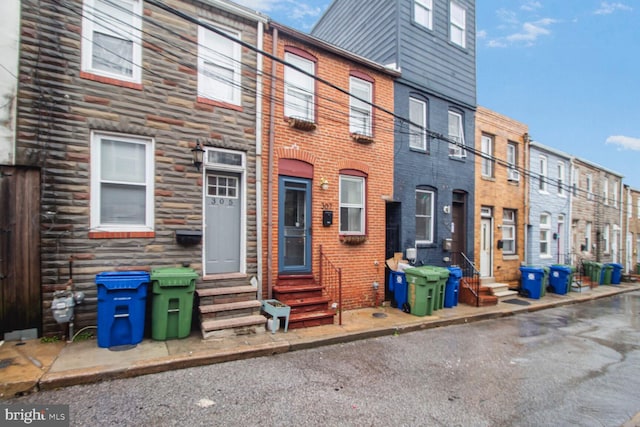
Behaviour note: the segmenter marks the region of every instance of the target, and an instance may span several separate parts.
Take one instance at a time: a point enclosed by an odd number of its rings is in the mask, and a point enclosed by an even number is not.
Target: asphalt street
[[[264,425],[295,426],[570,426],[621,426],[640,411],[640,290],[594,301],[491,320],[370,339],[265,357],[238,361],[39,393],[11,400],[7,403],[70,404],[71,425],[129,425],[162,426],[166,425],[253,426]]]

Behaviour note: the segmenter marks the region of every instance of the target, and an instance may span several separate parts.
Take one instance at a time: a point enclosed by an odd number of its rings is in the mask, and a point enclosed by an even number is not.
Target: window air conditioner
[[[508,180],[510,181],[514,181],[519,182],[520,180],[520,172],[514,169],[509,169],[508,172]]]

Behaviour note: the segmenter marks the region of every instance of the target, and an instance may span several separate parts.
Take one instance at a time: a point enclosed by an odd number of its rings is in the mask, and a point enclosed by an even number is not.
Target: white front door
[[[491,226],[492,222],[492,218],[481,218],[481,237],[480,260],[480,271],[481,277],[492,277],[492,247],[493,235]]]

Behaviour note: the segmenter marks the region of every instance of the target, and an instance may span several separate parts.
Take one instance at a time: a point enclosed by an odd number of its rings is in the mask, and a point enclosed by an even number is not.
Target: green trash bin
[[[583,269],[583,270],[582,274],[590,280],[591,280],[591,276],[592,262],[590,261],[582,261]]]
[[[418,268],[424,268],[430,270],[438,275],[438,280],[436,285],[436,289],[434,299],[434,310],[444,309],[444,304],[446,285],[448,279],[451,272],[445,267],[429,266],[420,267]]]
[[[636,266],[636,274],[640,274],[640,263],[637,263]]]
[[[410,308],[410,313],[417,316],[425,316],[433,313],[437,284],[439,280],[439,274],[428,269],[420,268],[410,268],[405,271],[408,287],[408,301]]]
[[[591,268],[591,279],[592,283],[597,284],[601,284],[602,269],[603,265],[601,263],[593,262]]]
[[[613,266],[609,264],[605,264],[602,266],[601,279],[600,283],[604,285],[611,285],[612,281],[611,279],[612,279]]]
[[[158,268],[151,271],[150,277],[152,284],[153,299],[152,304],[152,339],[157,340],[163,340],[188,337],[191,331],[191,326],[193,306],[193,297],[198,274],[192,268]]]

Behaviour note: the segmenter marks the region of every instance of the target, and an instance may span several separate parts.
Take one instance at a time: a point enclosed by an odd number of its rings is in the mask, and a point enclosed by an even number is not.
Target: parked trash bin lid
[[[161,287],[188,286],[195,286],[195,281],[198,277],[198,275],[194,269],[185,267],[170,267],[166,268],[159,268],[151,270],[151,281]]]
[[[149,273],[145,271],[125,271],[121,272],[104,272],[96,274],[96,284],[100,285],[109,290],[118,289],[136,289],[140,286],[149,282]]]

